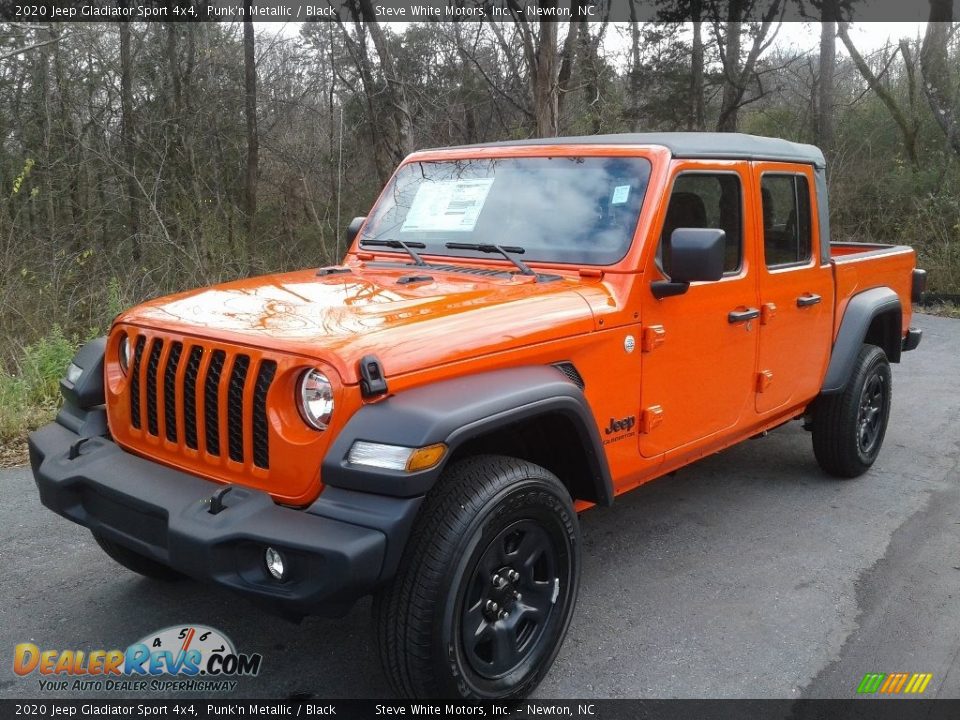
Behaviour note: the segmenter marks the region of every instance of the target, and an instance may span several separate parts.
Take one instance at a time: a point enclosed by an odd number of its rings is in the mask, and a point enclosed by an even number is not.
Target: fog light
[[[265,552],[265,564],[271,576],[278,580],[284,580],[285,566],[284,559],[281,553],[272,547],[268,547]]]

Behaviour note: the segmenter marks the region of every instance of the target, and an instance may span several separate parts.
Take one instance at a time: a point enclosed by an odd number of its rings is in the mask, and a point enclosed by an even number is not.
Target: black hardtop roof
[[[631,133],[514,140],[459,146],[464,149],[471,148],[573,144],[592,145],[665,146],[675,158],[706,159],[731,159],[764,160],[805,163],[820,168],[825,167],[824,155],[820,149],[812,145],[793,142],[781,139],[740,133],[696,132],[664,132],[660,133]]]

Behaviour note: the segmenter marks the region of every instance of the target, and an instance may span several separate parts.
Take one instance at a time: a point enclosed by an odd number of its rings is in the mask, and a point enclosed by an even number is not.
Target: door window
[[[761,195],[764,235],[764,255],[766,264],[769,268],[808,263],[812,256],[811,225],[811,207],[808,181],[804,175],[782,174],[763,174],[761,181]]]
[[[731,173],[705,173],[697,172],[681,174],[675,179],[657,253],[657,262],[666,275],[670,277],[670,239],[673,231],[679,228],[707,228],[724,230],[726,235],[724,272],[728,275],[738,273],[741,267],[742,257],[742,199],[740,177]]]

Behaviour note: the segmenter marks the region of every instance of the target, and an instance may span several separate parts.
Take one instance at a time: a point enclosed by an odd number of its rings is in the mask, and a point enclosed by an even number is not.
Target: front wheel
[[[578,592],[580,553],[579,527],[569,494],[556,477],[533,463],[500,456],[477,456],[452,465],[426,500],[394,580],[374,600],[381,663],[396,692],[409,697],[517,698],[530,693],[545,676],[565,636]]]
[[[844,478],[857,477],[868,470],[877,457],[885,435],[891,404],[891,373],[886,354],[876,346],[864,344],[859,352],[853,374],[843,391],[839,394],[819,397],[815,410],[813,426],[813,445],[816,458],[822,469],[833,476]]]

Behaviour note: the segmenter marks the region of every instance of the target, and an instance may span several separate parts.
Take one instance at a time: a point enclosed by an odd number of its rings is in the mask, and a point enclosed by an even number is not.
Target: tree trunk
[[[125,167],[127,200],[128,200],[127,229],[131,244],[133,261],[139,263],[141,259],[141,250],[139,233],[138,202],[138,191],[135,174],[134,147],[134,131],[130,23],[121,21],[120,27],[121,94],[121,141],[123,160]]]
[[[181,100],[181,83],[179,69],[179,62],[176,33],[177,33],[177,23],[166,23],[166,53],[171,84],[171,106],[173,119],[176,120],[180,114]],[[168,6],[172,7],[172,1]]]
[[[834,145],[834,126],[833,119],[834,97],[834,76],[836,56],[836,13],[833,0],[823,0],[821,11],[821,28],[818,85],[819,92],[816,125],[816,142],[827,156],[831,155]]]
[[[690,114],[688,120],[687,129],[701,131],[705,129],[704,71],[704,47],[702,35],[702,26],[699,0],[695,0],[691,5],[693,16],[691,59],[690,92]]]
[[[393,152],[394,163],[397,164],[414,150],[413,122],[403,81],[400,79],[395,62],[386,37],[377,19],[371,0],[359,0],[360,7],[367,29],[374,44],[388,91],[388,96],[391,107],[391,117],[395,132]]]
[[[243,37],[245,80],[245,113],[246,119],[247,153],[245,180],[245,202],[244,206],[246,243],[246,262],[248,271],[252,274],[255,254],[255,218],[257,207],[257,190],[259,143],[257,125],[257,82],[255,58],[255,40],[253,23],[249,20],[243,20]],[[250,0],[245,0],[245,16],[249,17]]]
[[[729,7],[729,18],[726,24],[726,40],[725,44],[723,90],[720,114],[718,119],[717,130],[721,132],[736,132],[738,128],[738,111],[744,88],[740,86],[741,64],[741,44],[742,24],[740,20],[741,13],[740,0],[730,0]]]
[[[559,125],[557,43],[557,23],[541,19],[539,40],[536,50],[536,59],[534,71],[534,106],[537,137],[556,137],[559,133]]]
[[[631,39],[631,66],[629,74],[630,112],[631,129],[635,132],[639,131],[642,102],[642,93],[640,67],[641,63],[640,40],[640,25],[636,11],[636,0],[629,0]]]
[[[930,13],[921,51],[921,73],[923,77],[923,87],[932,112],[950,147],[956,154],[960,155],[960,111],[957,107],[948,48],[948,43],[953,17],[951,0],[930,0]]]

